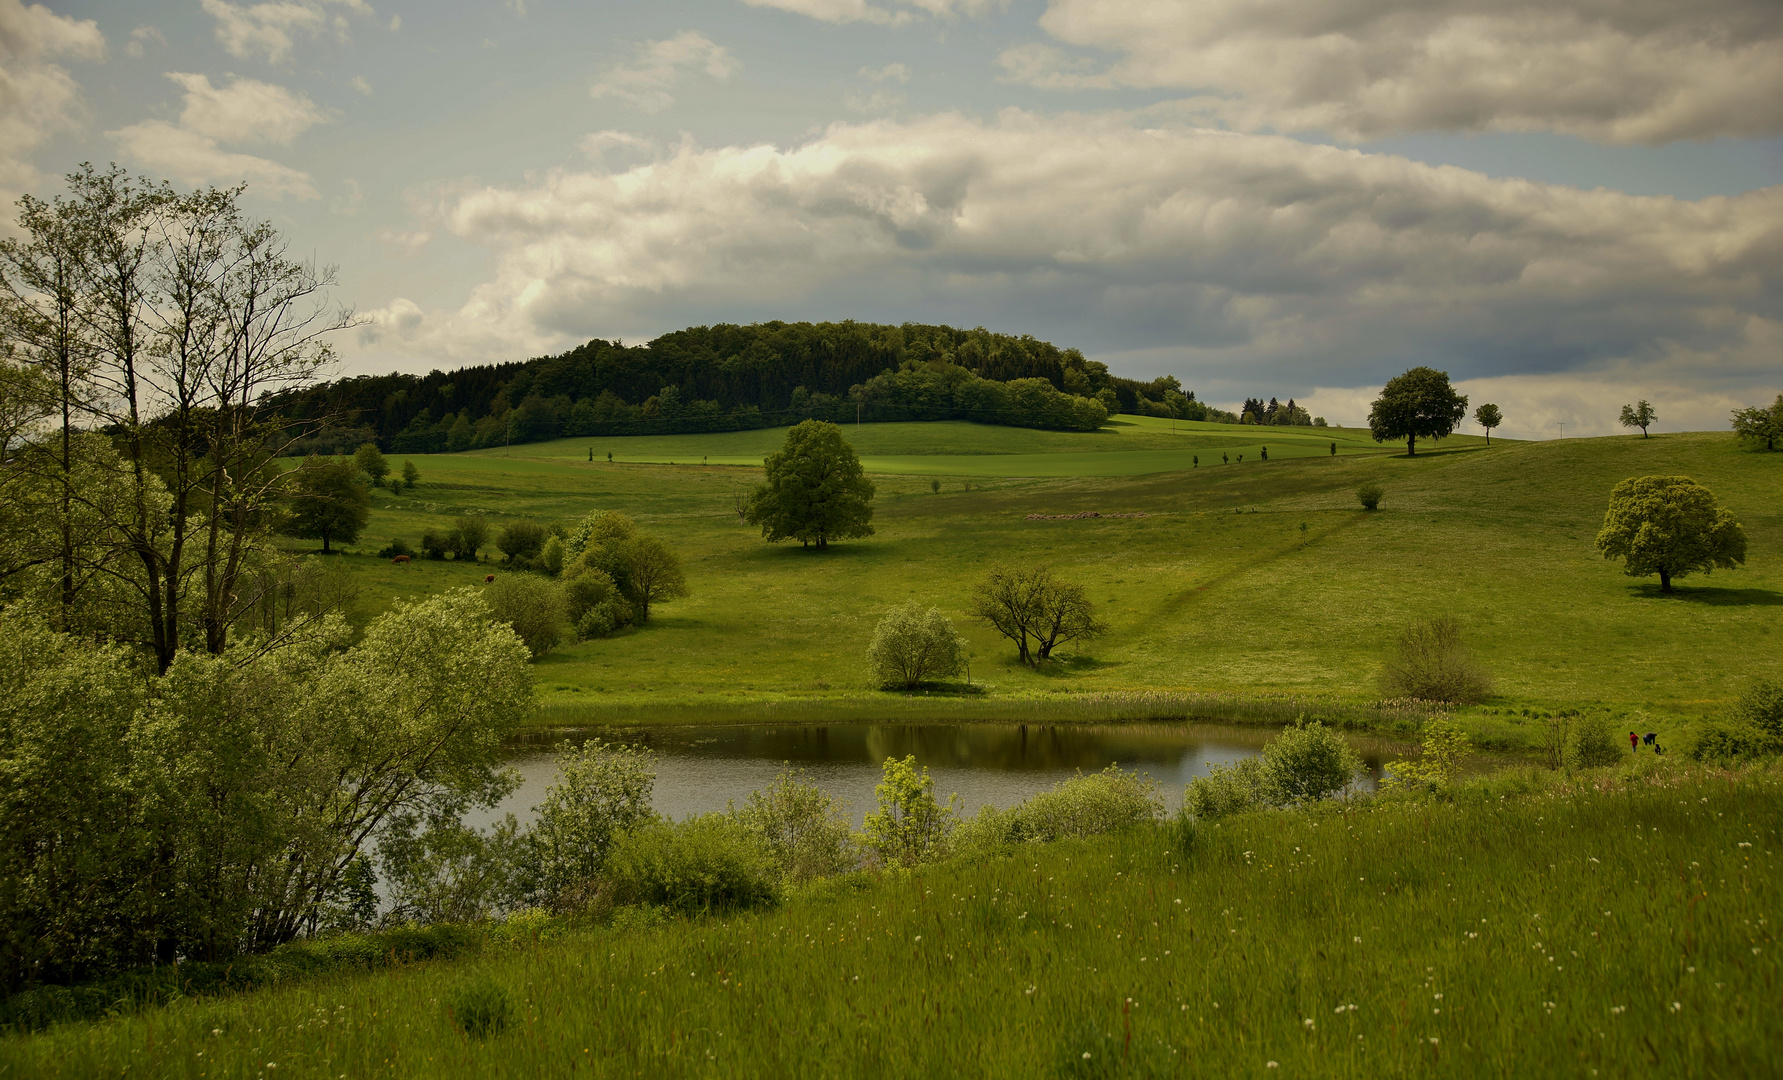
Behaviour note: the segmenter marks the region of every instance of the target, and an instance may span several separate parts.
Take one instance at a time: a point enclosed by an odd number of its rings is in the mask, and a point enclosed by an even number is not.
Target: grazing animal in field
[[[393,557],[392,562],[397,565],[406,565],[410,563],[411,557],[407,555],[400,555]]]
[[[491,583],[495,580],[495,576],[492,574],[488,574],[490,575],[486,575],[485,583]]]

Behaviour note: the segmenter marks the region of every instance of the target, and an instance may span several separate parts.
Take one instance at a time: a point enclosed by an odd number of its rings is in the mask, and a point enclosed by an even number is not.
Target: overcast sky
[[[1336,421],[1360,422],[1382,380],[1417,362],[1449,370],[1475,402],[1499,402],[1514,437],[1610,432],[1622,402],[1651,398],[1666,430],[1725,426],[1727,410],[1783,392],[1783,6],[1775,0],[794,0],[575,3],[552,0],[58,0],[47,7],[0,0],[0,196],[55,193],[59,175],[87,159],[183,184],[250,182],[250,205],[341,276],[340,298],[366,321],[339,339],[344,374],[527,358],[599,337],[640,341],[685,325],[782,319],[944,322],[1036,336],[1080,349],[1132,378],[1170,373],[1214,403],[1292,395]]]

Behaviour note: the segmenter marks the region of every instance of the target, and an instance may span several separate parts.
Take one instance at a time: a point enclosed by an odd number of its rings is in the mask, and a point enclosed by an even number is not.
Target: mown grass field
[[[1491,709],[1610,703],[1684,717],[1720,710],[1748,676],[1779,669],[1783,597],[1783,457],[1742,451],[1722,432],[1523,443],[1456,438],[1414,458],[1388,453],[1352,430],[1270,431],[1271,460],[1217,465],[1139,475],[1049,477],[950,474],[934,494],[928,474],[877,473],[876,536],[819,553],[765,542],[736,515],[736,497],[759,480],[759,468],[710,464],[645,464],[627,457],[738,457],[777,446],[781,431],[609,441],[617,462],[587,462],[588,439],[416,458],[423,486],[394,497],[380,490],[362,552],[448,524],[457,513],[569,522],[596,508],[620,509],[683,553],[693,596],[659,608],[646,628],[563,648],[537,665],[541,699],[560,716],[637,720],[667,708],[756,717],[773,701],[849,701],[851,712],[894,699],[870,688],[862,656],[878,617],[909,598],[950,612],[972,645],[975,694],[930,700],[924,715],[972,717],[998,703],[1047,695],[1139,691],[1314,695],[1368,699],[1383,650],[1408,621],[1452,613],[1499,684]],[[1686,580],[1671,598],[1600,558],[1591,546],[1611,487],[1622,478],[1680,472],[1707,484],[1743,520],[1752,544],[1745,568]],[[971,586],[994,561],[1047,562],[1088,587],[1114,630],[1039,673],[1018,667],[1010,647],[962,615]],[[850,434],[870,456],[930,458],[938,470],[1019,465],[1035,453],[1118,466],[1125,451],[1097,449],[1123,441],[1255,439],[1255,427],[1170,434],[1167,421],[1145,421],[1117,434],[1073,435],[954,423],[868,425]],[[364,618],[397,597],[475,582],[500,567],[423,561],[402,568],[360,553],[339,559]],[[1362,481],[1379,481],[1388,493],[1378,513],[1361,512],[1353,494]],[[1140,519],[1028,520],[1083,511],[1148,514]],[[1295,434],[1324,454],[1290,455]],[[1330,456],[1329,441],[1342,435],[1352,453]]]
[[[1165,825],[1084,841],[1020,846],[1001,857],[835,880],[763,913],[668,922],[653,928],[554,929],[542,939],[464,959],[316,980],[232,998],[188,1000],[133,1016],[0,1040],[0,1077],[924,1076],[1748,1077],[1774,1074],[1783,1039],[1774,1008],[1782,973],[1776,933],[1783,806],[1776,768],[1721,775],[1647,762],[1558,786],[1510,774],[1464,787],[1452,801],[1394,800],[1248,815],[1197,828],[1190,844]],[[511,1022],[484,1039],[462,1035],[448,1011],[468,984],[507,1000]]]

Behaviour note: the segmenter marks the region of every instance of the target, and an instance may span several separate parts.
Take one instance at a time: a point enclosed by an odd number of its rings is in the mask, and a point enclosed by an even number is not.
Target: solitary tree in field
[[[1731,512],[1718,506],[1715,495],[1686,476],[1649,476],[1624,480],[1612,490],[1604,524],[1594,543],[1607,559],[1623,558],[1627,575],[1643,577],[1658,574],[1664,594],[1672,592],[1671,579],[1699,571],[1709,573],[1716,567],[1729,569],[1745,561],[1748,538]]]
[[[859,458],[836,424],[809,419],[791,428],[781,450],[765,458],[766,480],[751,493],[746,520],[761,527],[763,537],[771,542],[792,538],[799,539],[803,545],[826,549],[830,540],[870,536],[874,485],[865,478]]]
[[[924,683],[957,674],[965,665],[965,642],[955,632],[951,622],[936,608],[923,609],[917,602],[912,601],[890,611],[877,627],[868,649],[868,658],[875,680],[883,687],[913,688]]]
[[[1648,437],[1648,427],[1657,420],[1656,412],[1651,404],[1644,399],[1631,406],[1626,404],[1622,407],[1620,422],[1622,426],[1631,428],[1638,427],[1643,431],[1643,438]]]
[[[1415,443],[1420,437],[1438,441],[1452,433],[1465,414],[1468,398],[1453,391],[1447,374],[1421,365],[1387,381],[1379,399],[1373,402],[1369,420],[1370,431],[1377,442],[1402,439],[1406,441],[1408,456],[1415,456]]]
[[[402,477],[405,488],[412,488],[418,484],[420,477],[420,472],[412,461],[405,460],[402,472]]]
[[[388,461],[374,442],[366,442],[359,447],[353,456],[354,464],[370,478],[374,487],[381,487],[385,478],[391,470]]]
[[[331,553],[332,542],[352,543],[357,540],[367,524],[370,506],[369,493],[352,459],[341,457],[325,460],[313,456],[291,474],[290,514],[286,528],[291,536],[322,540],[324,554]]]
[[[1109,627],[1097,618],[1082,586],[1057,580],[1047,565],[1028,567],[997,566],[975,589],[967,610],[1017,645],[1021,662],[1034,666],[1049,658],[1054,648],[1068,641],[1105,634]]]
[[[1777,441],[1783,438],[1783,394],[1779,394],[1774,403],[1768,407],[1754,407],[1735,411],[1732,416],[1732,426],[1737,436],[1744,441],[1762,444],[1766,451],[1777,450]]]
[[[1475,422],[1481,426],[1486,432],[1487,441],[1489,446],[1491,430],[1502,424],[1503,416],[1497,404],[1487,403],[1476,408],[1474,415]]]
[[[626,594],[636,608],[640,622],[647,621],[652,604],[687,596],[689,592],[681,560],[662,540],[649,536],[637,536],[622,545],[620,556],[628,569]]]

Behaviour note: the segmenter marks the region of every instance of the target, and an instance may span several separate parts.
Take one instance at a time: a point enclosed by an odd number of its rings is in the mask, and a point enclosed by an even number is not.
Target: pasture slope
[[[1776,669],[1783,598],[1783,458],[1743,451],[1723,432],[1521,443],[1456,436],[1409,458],[1353,429],[1256,429],[1133,418],[1109,432],[1078,436],[950,422],[870,425],[847,432],[869,463],[892,471],[877,472],[876,536],[819,553],[765,542],[736,513],[737,498],[759,480],[759,467],[713,462],[755,460],[780,442],[781,431],[558,442],[416,459],[424,483],[395,497],[381,490],[359,553],[339,560],[366,617],[395,598],[480,581],[491,566],[426,561],[399,568],[368,554],[398,535],[412,542],[463,513],[567,523],[598,507],[625,511],[683,553],[693,596],[661,607],[646,628],[559,649],[537,665],[543,715],[565,719],[762,718],[768,706],[832,709],[854,716],[1021,717],[1023,708],[1086,695],[1161,692],[1369,700],[1383,650],[1409,621],[1453,614],[1499,687],[1491,711],[1546,710],[1603,703],[1682,719],[1721,709],[1748,676]],[[1752,544],[1746,567],[1685,580],[1672,598],[1601,559],[1591,547],[1611,487],[1624,477],[1656,473],[1693,475],[1743,520]],[[1012,649],[963,614],[971,586],[996,561],[1051,563],[1064,577],[1085,583],[1114,630],[1039,673],[1015,665]],[[910,598],[950,613],[972,646],[974,693],[910,700],[871,689],[862,656],[879,615]],[[1131,458],[1188,454],[1200,466],[1130,474]],[[1366,480],[1387,489],[1380,511],[1363,513],[1353,493]],[[1085,511],[1146,517],[1031,521]],[[1029,475],[1036,458],[1059,459],[1044,475]]]

